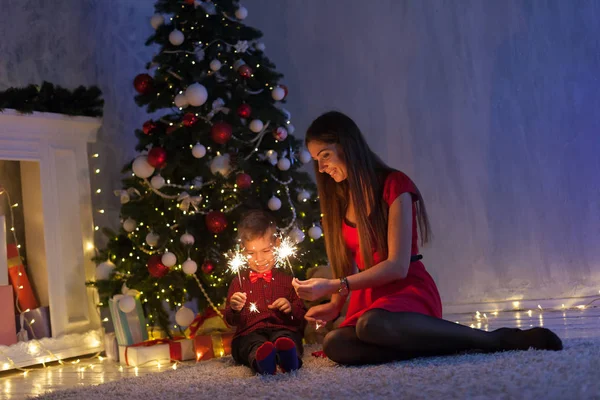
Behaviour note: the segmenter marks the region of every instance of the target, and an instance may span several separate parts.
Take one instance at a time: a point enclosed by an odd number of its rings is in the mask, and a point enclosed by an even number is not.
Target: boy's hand
[[[277,309],[287,314],[291,312],[292,308],[291,307],[291,303],[285,298],[277,298],[272,304],[267,307],[270,309]]]
[[[239,311],[243,308],[246,303],[247,297],[245,293],[239,292],[235,292],[232,296],[230,300],[230,304],[232,309],[235,311]]]

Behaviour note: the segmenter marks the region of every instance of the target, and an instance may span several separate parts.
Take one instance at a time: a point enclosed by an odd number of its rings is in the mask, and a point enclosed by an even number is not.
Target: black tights
[[[356,327],[344,327],[328,333],[323,344],[325,354],[332,360],[340,364],[350,365],[375,364],[429,356],[449,355],[471,350],[490,352],[509,350],[526,350],[531,347],[538,349],[553,350],[562,350],[562,343],[559,337],[546,328],[533,328],[525,331],[511,328],[501,328],[491,332],[476,329],[419,313],[403,312],[396,313],[378,309],[366,311],[359,319]]]

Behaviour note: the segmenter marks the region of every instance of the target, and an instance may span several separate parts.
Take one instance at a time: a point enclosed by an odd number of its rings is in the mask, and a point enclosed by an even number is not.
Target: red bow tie
[[[249,276],[251,283],[256,283],[259,279],[263,278],[265,282],[270,282],[270,281],[272,277],[272,271],[270,270],[268,271],[263,273],[259,273],[252,271],[251,271]]]

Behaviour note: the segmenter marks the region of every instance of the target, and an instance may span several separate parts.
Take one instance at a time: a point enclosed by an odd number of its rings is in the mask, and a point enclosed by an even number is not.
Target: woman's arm
[[[412,235],[412,199],[410,193],[403,193],[393,201],[390,207],[388,217],[388,255],[387,259],[366,270],[347,277],[349,290],[356,290],[379,286],[397,280],[406,278],[410,263]],[[310,300],[318,298],[327,294],[336,293],[340,287],[339,279],[310,279],[305,281],[294,280],[294,285],[299,296],[304,299]]]
[[[410,193],[405,192],[393,201],[390,207],[388,217],[388,255],[387,259],[362,272],[347,277],[349,286],[351,290],[380,286],[389,282],[405,278],[407,276],[410,263],[412,238],[412,199]]]

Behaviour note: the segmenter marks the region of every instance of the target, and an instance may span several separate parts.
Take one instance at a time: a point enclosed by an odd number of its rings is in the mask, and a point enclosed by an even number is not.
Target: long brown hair
[[[342,112],[331,111],[322,115],[312,122],[306,133],[305,143],[316,141],[326,144],[337,144],[340,151],[339,155],[345,163],[347,171],[347,179],[337,184],[329,175],[319,172],[318,161],[314,162],[315,173],[320,203],[326,250],[335,277],[343,277],[351,274],[352,260],[341,233],[343,221],[350,203],[354,206],[361,258],[365,269],[373,266],[372,248],[381,254],[387,254],[388,208],[383,198],[383,187],[386,175],[394,170],[385,164],[369,147],[356,123]],[[417,217],[422,245],[430,241],[431,231],[423,199],[418,189],[416,189],[417,199],[416,203]]]

